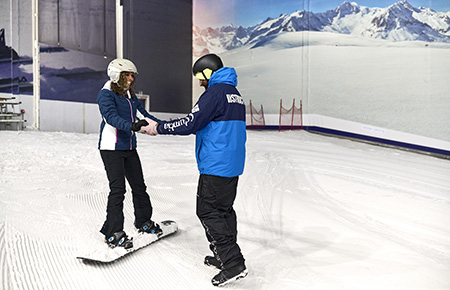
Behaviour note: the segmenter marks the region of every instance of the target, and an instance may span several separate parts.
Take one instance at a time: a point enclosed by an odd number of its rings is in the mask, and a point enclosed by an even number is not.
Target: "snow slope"
[[[290,132],[260,132],[248,131],[246,170],[239,180],[239,193],[235,205],[239,223],[238,241],[246,258],[250,273],[247,278],[224,287],[230,289],[310,289],[314,290],[333,289],[393,289],[397,290],[450,289],[450,198],[450,161],[422,155],[296,131]],[[79,253],[102,243],[102,236],[98,231],[104,219],[108,186],[106,177],[97,148],[97,134],[88,134],[23,131],[0,131],[0,146],[3,152],[0,164],[0,289],[215,289],[209,282],[216,271],[202,265],[204,255],[208,254],[208,246],[201,226],[195,215],[195,195],[198,176],[194,155],[194,137],[139,136],[138,147],[156,220],[173,219],[179,223],[179,233],[110,265],[84,264],[75,258]],[[129,191],[125,203],[125,230],[132,231],[132,208]]]

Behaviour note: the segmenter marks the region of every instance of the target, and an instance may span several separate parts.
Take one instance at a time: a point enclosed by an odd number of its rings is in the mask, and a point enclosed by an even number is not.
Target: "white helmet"
[[[109,64],[107,70],[107,74],[112,82],[116,84],[119,80],[121,71],[122,72],[133,72],[134,74],[138,74],[137,69],[133,62],[129,60],[125,59],[113,59]]]

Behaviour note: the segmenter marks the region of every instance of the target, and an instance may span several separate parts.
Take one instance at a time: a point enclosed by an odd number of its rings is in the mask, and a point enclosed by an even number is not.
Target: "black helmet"
[[[221,59],[217,55],[213,54],[207,54],[198,59],[195,63],[193,67],[193,72],[194,76],[201,80],[207,80],[211,77],[212,73],[223,67],[223,64]]]

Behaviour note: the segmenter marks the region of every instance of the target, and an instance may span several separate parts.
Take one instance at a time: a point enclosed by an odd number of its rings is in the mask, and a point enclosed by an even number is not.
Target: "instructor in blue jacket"
[[[239,175],[243,174],[245,159],[246,125],[245,118],[246,114],[244,101],[237,89],[237,75],[234,68],[224,67],[221,59],[216,54],[208,54],[198,59],[193,67],[193,73],[200,81],[200,85],[206,87],[206,91],[202,94],[190,113],[184,118],[160,124],[150,119],[146,119],[149,125],[141,128],[151,135],[163,134],[182,135],[196,134],[196,158],[200,174],[197,195],[197,214],[205,230],[213,255],[205,257],[205,265],[213,266],[221,270],[212,280],[213,285],[220,286],[246,276],[247,272],[245,261],[237,242],[237,220],[233,205],[236,195]]]

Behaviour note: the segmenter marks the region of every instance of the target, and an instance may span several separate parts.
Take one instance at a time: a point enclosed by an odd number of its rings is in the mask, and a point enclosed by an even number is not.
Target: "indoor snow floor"
[[[266,131],[248,131],[246,169],[240,179],[235,207],[238,217],[238,242],[246,259],[249,274],[246,278],[226,285],[224,289],[281,290],[291,289],[332,290],[381,290],[450,289],[450,161],[425,155],[297,131],[282,132]],[[0,265],[1,269],[0,288],[5,290],[26,289],[64,290],[71,289],[216,289],[209,280],[218,272],[203,265],[203,257],[209,254],[208,245],[202,228],[195,214],[196,193],[198,174],[194,153],[195,136],[138,136],[138,146],[148,191],[153,205],[153,220],[175,220],[180,227],[177,233],[111,264],[86,264],[75,257],[104,242],[99,230],[105,218],[108,182],[97,147],[98,134],[24,131],[0,131]],[[125,231],[133,231],[133,210],[129,188],[125,202]]]

